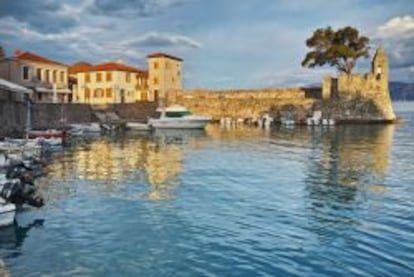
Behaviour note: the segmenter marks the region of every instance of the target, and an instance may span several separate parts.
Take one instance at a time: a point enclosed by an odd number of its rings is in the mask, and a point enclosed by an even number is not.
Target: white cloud
[[[382,39],[409,38],[414,36],[414,17],[408,16],[395,17],[391,19],[384,24],[378,27],[377,37]]]
[[[95,0],[83,0],[80,5],[76,7],[65,3],[61,5],[57,11],[56,10],[55,15],[65,18],[70,18],[75,20],[78,21],[81,19],[81,15],[83,15],[87,9],[91,8],[95,3]]]
[[[0,34],[18,37],[21,39],[31,41],[35,40],[38,41],[51,41],[59,43],[60,42],[69,42],[93,34],[103,31],[102,29],[98,28],[83,26],[74,27],[64,31],[60,32],[52,33],[40,32],[35,30],[30,27],[27,23],[18,21],[12,17],[4,17],[0,19],[0,24],[2,27],[0,30]]]
[[[201,43],[189,37],[177,34],[167,33],[152,32],[148,32],[133,39],[128,40],[123,42],[123,45],[133,46],[142,47],[140,46],[147,47],[163,47],[178,46],[182,46],[192,48],[199,48],[203,45]]]
[[[374,43],[384,46],[389,54],[391,80],[412,80],[414,76],[412,69],[414,65],[414,17],[407,15],[405,16],[398,16],[390,19],[382,25],[378,27],[374,37]]]

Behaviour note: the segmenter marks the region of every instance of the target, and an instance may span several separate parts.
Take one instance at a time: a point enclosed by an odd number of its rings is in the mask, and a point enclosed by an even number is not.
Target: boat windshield
[[[166,117],[170,117],[177,118],[186,116],[191,115],[191,112],[189,111],[167,111],[165,114]]]

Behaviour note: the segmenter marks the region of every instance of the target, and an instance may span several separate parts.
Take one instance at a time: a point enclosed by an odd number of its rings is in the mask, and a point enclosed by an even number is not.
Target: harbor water
[[[36,181],[48,203],[39,210],[27,209],[19,213],[15,226],[0,229],[0,255],[2,266],[12,276],[414,276],[414,105],[397,113],[405,119],[401,125],[357,125],[353,126],[276,128],[269,131],[252,128],[226,129],[211,125],[204,131],[169,131],[83,138],[50,156],[46,176]]]

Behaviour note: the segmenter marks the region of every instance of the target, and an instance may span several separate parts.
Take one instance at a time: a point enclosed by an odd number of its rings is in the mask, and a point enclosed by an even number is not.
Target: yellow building
[[[68,87],[68,66],[59,62],[47,58],[28,52],[24,52],[16,51],[14,57],[4,59],[0,61],[0,77],[9,81],[33,90],[34,91],[33,100],[40,102],[70,102],[72,98],[72,94]]]
[[[72,88],[74,95],[74,102],[80,103],[95,104],[124,103],[131,103],[139,101],[150,101],[148,94],[148,72],[140,69],[119,63],[112,62],[95,65],[82,62],[72,65],[70,69],[70,74],[75,83]]]
[[[159,103],[160,106],[170,104],[175,102],[177,96],[182,90],[182,59],[163,53],[156,53],[147,56],[148,60],[149,84],[150,98]]]

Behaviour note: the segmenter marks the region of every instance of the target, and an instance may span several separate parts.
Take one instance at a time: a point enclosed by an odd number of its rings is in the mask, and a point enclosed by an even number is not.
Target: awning
[[[35,87],[35,91],[38,92],[50,93],[53,94],[54,92],[54,90],[52,89],[41,87]],[[73,93],[68,89],[56,89],[56,93],[60,94],[65,93],[70,94],[68,93]]]
[[[34,92],[32,90],[14,83],[0,78],[0,88],[4,89],[5,90],[13,92],[30,94]]]

